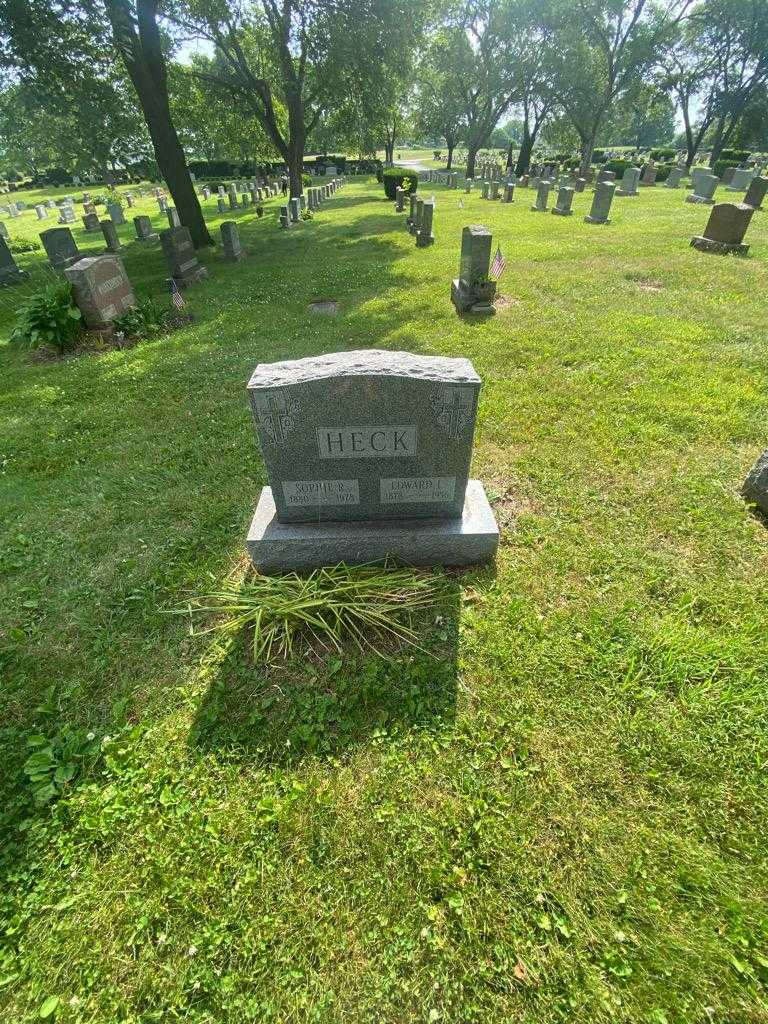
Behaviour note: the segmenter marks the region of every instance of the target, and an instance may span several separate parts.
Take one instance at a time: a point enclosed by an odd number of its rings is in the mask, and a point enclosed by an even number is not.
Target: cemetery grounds
[[[742,479],[766,443],[768,213],[754,214],[749,259],[718,257],[689,248],[710,210],[683,202],[687,190],[643,189],[638,199],[615,199],[609,227],[583,224],[592,192],[576,195],[571,219],[531,213],[534,191],[518,188],[511,207],[436,186],[435,245],[420,251],[374,180],[353,180],[308,223],[281,233],[274,198],[261,222],[250,209],[218,216],[214,197],[203,205],[210,224],[235,219],[250,258],[233,267],[217,251],[201,253],[211,278],[185,293],[193,324],[127,349],[45,362],[5,345],[22,285],[0,293],[2,576],[0,767],[0,1020],[80,1022],[633,1022],[768,1022],[768,912],[766,908],[766,711],[768,531],[737,495]],[[250,663],[246,643],[190,635],[184,602],[246,572],[245,533],[265,477],[244,386],[256,363],[373,346],[470,358],[483,379],[472,473],[484,481],[504,535],[495,567],[441,574],[441,601],[417,623],[424,651],[391,647],[377,654],[305,652],[267,671]],[[487,224],[509,261],[495,318],[458,318],[448,300],[463,225]],[[133,285],[166,299],[161,247],[133,242],[132,214],[149,213],[157,229],[167,223],[150,196],[126,213],[124,261]],[[38,808],[24,765],[36,751],[48,751],[57,798]],[[48,226],[30,210],[7,224],[12,238],[33,237]],[[104,243],[77,224],[72,229],[83,252],[100,252]],[[19,265],[42,275],[43,252],[17,256]],[[340,303],[336,317],[309,313],[317,299]]]

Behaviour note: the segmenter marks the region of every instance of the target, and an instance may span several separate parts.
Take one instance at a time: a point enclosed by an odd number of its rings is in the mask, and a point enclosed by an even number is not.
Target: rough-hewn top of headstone
[[[248,385],[249,390],[291,385],[333,377],[394,376],[421,380],[451,383],[481,383],[469,359],[416,355],[409,353],[374,349],[335,353],[296,360],[257,365]]]

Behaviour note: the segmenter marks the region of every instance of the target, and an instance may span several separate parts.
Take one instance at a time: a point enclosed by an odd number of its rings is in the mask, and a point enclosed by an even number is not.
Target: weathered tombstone
[[[410,207],[409,214],[406,220],[407,225],[410,233],[415,235],[416,231],[416,222],[418,197],[417,193],[413,192],[409,194],[409,201]]]
[[[583,177],[579,177],[575,179],[574,188],[575,193],[579,194],[584,192],[587,184],[588,184],[587,179]]]
[[[289,229],[291,225],[291,218],[288,206],[281,206],[279,218],[281,228],[285,229]]]
[[[6,225],[2,222],[0,222],[0,237],[8,239],[9,233]]]
[[[57,227],[49,229],[40,233],[40,237],[51,265],[57,270],[63,270],[79,260],[81,256],[73,237],[71,230],[67,227]]]
[[[750,246],[742,242],[754,212],[754,208],[745,204],[722,203],[713,206],[703,235],[694,237],[691,241],[691,245],[700,250],[714,252],[721,254],[736,253],[740,255],[746,255]]]
[[[677,166],[671,169],[669,175],[664,183],[665,187],[673,189],[677,189],[685,173],[684,167]]]
[[[301,221],[300,212],[300,205],[298,197],[291,197],[289,201],[289,212],[292,224],[297,224]]]
[[[597,173],[597,183],[600,183],[604,181],[615,181],[616,177],[616,172],[603,168]]]
[[[615,195],[621,197],[634,197],[639,195],[637,188],[640,176],[640,170],[636,167],[627,167],[624,172],[622,179],[616,190]]]
[[[427,247],[433,244],[434,240],[433,229],[433,218],[435,202],[432,199],[421,201],[421,213],[416,242],[417,247]]]
[[[499,188],[500,182],[494,179],[490,183],[490,194],[489,198],[493,201],[498,201],[499,197]]]
[[[0,286],[15,284],[21,282],[27,275],[19,269],[7,244],[4,237],[0,235]]]
[[[732,166],[729,166],[724,169],[722,174],[720,178],[720,183],[726,186],[730,185],[734,175],[736,168]]]
[[[181,224],[179,216],[175,207],[169,205],[166,210],[167,217],[170,228],[176,228],[182,225]]]
[[[404,212],[404,206],[405,192],[401,186],[396,186],[396,196],[395,211],[399,213]]]
[[[768,178],[758,176],[753,179],[748,188],[743,202],[756,210],[762,210],[762,202],[768,192]]]
[[[157,239],[158,235],[153,229],[150,218],[144,214],[133,218],[137,240],[142,241],[148,241]]]
[[[39,204],[35,206],[35,210],[38,220],[47,219],[48,215],[47,209],[44,204]]]
[[[64,225],[76,223],[76,215],[73,207],[69,204],[65,204],[60,207],[59,218],[58,223]]]
[[[222,196],[219,196],[217,200],[217,205],[218,213],[223,215],[227,213],[227,208],[225,200]]]
[[[420,198],[417,198],[416,211],[416,215],[413,234],[416,235],[418,241],[418,235],[421,228],[422,222],[424,200]]]
[[[233,222],[223,222],[220,227],[220,230],[225,260],[232,262],[237,262],[245,258],[246,254],[241,245],[237,225]]]
[[[117,253],[121,251],[121,246],[118,234],[114,225],[110,219],[100,220],[100,228],[103,234],[105,240],[107,252],[113,253]]]
[[[686,196],[686,202],[690,203],[710,205],[714,204],[714,194],[719,182],[719,178],[713,174],[698,174],[694,180],[694,192]]]
[[[507,182],[504,187],[503,202],[506,204],[514,202],[514,196],[515,182]]]
[[[537,191],[536,202],[530,209],[534,212],[546,212],[547,208],[549,195],[551,188],[551,183],[545,179],[539,181]]]
[[[126,202],[129,209],[133,207],[134,203],[134,198],[132,193],[126,191],[125,196]]]
[[[15,218],[19,216],[20,211],[22,207],[20,203],[16,202],[17,203],[10,203],[8,207],[8,213],[11,218]]]
[[[125,219],[120,205],[109,201],[106,205],[107,212],[114,225],[117,226],[125,224]]]
[[[228,193],[229,209],[237,209],[239,205],[238,203],[236,187],[234,183],[230,183],[228,187]]]
[[[248,384],[250,403],[271,487],[263,488],[246,542],[253,564],[262,572],[308,569],[341,563],[364,564],[389,558],[413,565],[481,563],[493,558],[498,544],[498,529],[480,481],[468,479],[480,380],[469,361],[366,349],[257,366]]]
[[[250,203],[250,194],[247,192],[242,192],[241,195],[241,206],[246,209]]]
[[[104,255],[82,258],[63,272],[72,285],[75,301],[82,314],[85,326],[92,329],[103,329],[109,326],[111,321],[135,305],[135,300],[130,283],[121,260],[115,255]]]
[[[744,191],[752,180],[754,175],[751,169],[735,168],[730,182],[726,190],[734,192]]]
[[[756,506],[762,514],[768,516],[768,449],[760,455],[747,476],[741,489],[741,493],[746,501]]]
[[[494,313],[493,301],[496,290],[496,283],[489,278],[492,236],[489,230],[481,225],[471,225],[463,228],[462,237],[459,277],[451,282],[451,300],[459,314],[469,312],[487,314]]]
[[[555,207],[551,210],[552,214],[562,216],[568,216],[572,215],[572,211],[571,206],[574,193],[574,188],[567,186],[561,186],[558,191],[557,201]]]
[[[605,181],[597,183],[591,207],[590,212],[585,218],[585,223],[598,224],[609,224],[610,220],[608,216],[616,187],[614,182]]]
[[[189,230],[184,226],[174,228],[170,228],[160,232],[160,239],[163,252],[170,275],[178,287],[184,288],[208,277],[207,269],[200,264],[195,253]]]
[[[202,196],[205,201],[206,201],[210,198],[211,194],[210,190],[207,186],[202,188]]]
[[[645,187],[651,187],[655,185],[658,170],[651,160],[644,167],[642,176],[639,182],[640,186]]]
[[[162,196],[157,197],[158,209],[159,213],[166,213],[168,204],[166,197]]]
[[[100,231],[100,223],[98,215],[95,213],[86,213],[82,218],[83,223],[86,233],[94,233]]]

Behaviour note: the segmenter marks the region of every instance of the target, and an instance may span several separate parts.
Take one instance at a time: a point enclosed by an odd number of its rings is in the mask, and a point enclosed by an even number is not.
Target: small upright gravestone
[[[179,288],[184,288],[208,277],[208,270],[200,264],[196,255],[188,228],[183,226],[176,228],[170,228],[160,232],[160,241],[170,276]]]
[[[768,192],[768,178],[762,177],[754,177],[746,192],[744,199],[744,203],[756,210],[762,210],[762,202]]]
[[[396,186],[396,197],[395,210],[398,214],[404,212],[404,206],[405,192],[401,186]]]
[[[299,224],[301,219],[300,212],[300,203],[298,197],[291,197],[289,201],[289,212],[292,225],[293,224]]]
[[[551,189],[551,184],[548,180],[544,179],[538,182],[536,201],[531,207],[532,212],[547,212],[549,194]]]
[[[4,237],[0,237],[0,286],[18,283],[27,275],[19,269],[7,244]]]
[[[689,203],[710,205],[714,204],[714,194],[719,182],[718,176],[710,174],[700,174],[694,177],[693,181],[694,191],[686,197],[686,202]]]
[[[117,231],[113,223],[110,219],[105,219],[100,222],[100,227],[105,240],[107,253],[119,253],[122,249]]]
[[[115,226],[119,226],[125,224],[125,219],[122,211],[122,207],[118,203],[108,202],[106,205],[107,213]]]
[[[724,254],[735,253],[739,255],[746,255],[750,246],[742,242],[755,210],[745,204],[722,203],[713,206],[703,235],[694,237],[691,241],[691,245],[700,250]]]
[[[59,216],[59,224],[66,225],[76,223],[76,217],[74,209],[70,204],[64,204],[60,207]]]
[[[80,254],[69,227],[58,227],[49,229],[40,233],[40,237],[52,267],[57,270],[63,270],[75,263],[81,258]]]
[[[86,233],[94,233],[100,231],[100,222],[97,213],[86,213],[82,218],[83,223]]]
[[[468,313],[493,314],[495,310],[493,304],[497,284],[489,278],[492,236],[489,230],[481,225],[470,225],[463,229],[462,236],[459,277],[453,280],[451,287],[451,300],[458,313]]]
[[[514,202],[514,195],[515,183],[510,181],[505,184],[503,196],[503,203],[507,204]]]
[[[759,457],[747,476],[741,489],[741,493],[747,502],[755,505],[764,515],[768,515],[768,450],[765,450]]]
[[[574,191],[579,194],[584,193],[587,183],[587,179],[583,177],[579,177],[575,179],[574,186]]]
[[[409,196],[409,213],[406,219],[406,224],[409,230],[409,233],[415,235],[416,231],[417,208],[418,198],[417,193],[413,192]]]
[[[222,215],[226,214],[227,210],[226,202],[222,196],[219,196],[217,200],[217,207],[218,213]]]
[[[673,167],[670,172],[664,184],[666,188],[677,189],[685,172],[684,168],[680,167]]]
[[[736,168],[729,184],[725,190],[735,192],[744,191],[752,180],[754,176],[751,169]]]
[[[143,242],[157,239],[158,235],[153,230],[150,218],[145,215],[140,215],[133,218],[137,239]]]
[[[291,226],[291,218],[288,206],[281,206],[279,217],[280,227],[283,229],[289,229]]]
[[[614,194],[618,197],[635,197],[639,195],[637,187],[640,175],[640,170],[636,167],[628,167],[625,170],[621,181]]]
[[[615,189],[615,182],[609,181],[604,181],[596,184],[595,191],[591,207],[590,212],[584,219],[586,223],[595,224],[610,224],[609,213]]]
[[[224,258],[229,262],[237,262],[245,258],[246,254],[241,245],[237,225],[233,222],[223,222],[220,227],[222,242],[224,253]]]
[[[493,558],[498,544],[498,529],[480,481],[468,480],[480,380],[468,360],[369,350],[347,352],[258,366],[248,384],[250,402],[271,487],[263,488],[246,542],[254,565],[262,572],[308,569],[341,563],[364,564],[390,558],[412,565],[463,565],[481,563]]]
[[[651,187],[655,185],[658,169],[652,162],[646,164],[641,178],[639,184],[644,187]]]
[[[82,314],[85,325],[92,329],[106,329],[113,319],[135,306],[135,300],[130,283],[121,260],[117,256],[109,255],[83,258],[64,271],[66,277],[71,283],[75,300]]]
[[[169,205],[166,210],[166,214],[170,228],[176,228],[181,226],[181,222],[177,211],[175,207]]]
[[[567,186],[561,186],[558,192],[557,201],[555,207],[551,210],[552,214],[562,216],[569,216],[573,213],[571,206],[574,193],[574,188]]]
[[[428,247],[434,243],[433,227],[434,201],[425,199],[421,205],[421,214],[416,243],[417,247]]]

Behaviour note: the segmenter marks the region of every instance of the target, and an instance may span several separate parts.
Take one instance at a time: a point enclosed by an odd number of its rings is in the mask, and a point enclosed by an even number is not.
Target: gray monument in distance
[[[365,349],[257,366],[248,384],[249,398],[270,483],[262,491],[246,542],[254,565],[264,573],[339,564],[363,564],[390,558],[412,565],[465,565],[486,562],[494,556],[498,543],[498,528],[481,482],[468,479],[480,381],[469,360]]]

